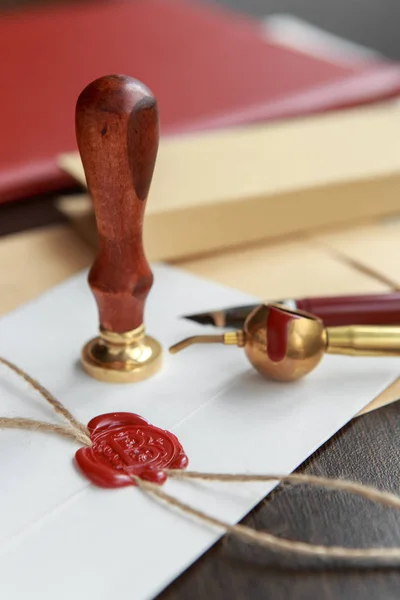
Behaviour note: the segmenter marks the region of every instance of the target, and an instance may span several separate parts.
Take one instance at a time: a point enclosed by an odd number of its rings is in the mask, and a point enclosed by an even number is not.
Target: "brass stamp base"
[[[82,351],[82,364],[85,371],[94,378],[105,382],[126,383],[136,382],[152,377],[162,366],[162,347],[154,338],[145,335],[144,325],[134,330],[120,334],[115,333],[104,330],[100,330],[100,335],[86,344]]]

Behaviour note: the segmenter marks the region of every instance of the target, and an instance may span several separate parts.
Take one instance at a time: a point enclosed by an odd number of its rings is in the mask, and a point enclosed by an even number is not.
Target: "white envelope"
[[[146,322],[148,332],[160,339],[166,351],[163,371],[150,380],[128,386],[97,382],[83,373],[78,362],[82,345],[97,333],[97,312],[84,274],[74,278],[0,321],[0,354],[18,364],[45,385],[85,424],[95,415],[115,411],[128,411],[139,414],[157,426],[173,431],[183,444],[192,469],[217,472],[290,473],[398,376],[398,359],[327,357],[313,374],[295,384],[267,383],[251,369],[241,349],[215,345],[194,347],[174,357],[167,354],[166,347],[183,337],[207,329],[179,318],[183,315],[215,307],[253,302],[253,297],[201,280],[171,267],[155,265],[155,284],[147,303]],[[0,431],[0,597],[6,599],[79,600],[127,597],[137,600],[153,598],[213,544],[223,532],[194,521],[148,497],[136,487],[108,490],[94,487],[76,468],[73,461],[78,445],[57,435],[14,430]],[[275,484],[203,484],[169,480],[165,490],[213,515],[233,523],[238,521],[273,488]],[[28,417],[60,422],[49,406],[13,374],[1,369],[0,415]]]

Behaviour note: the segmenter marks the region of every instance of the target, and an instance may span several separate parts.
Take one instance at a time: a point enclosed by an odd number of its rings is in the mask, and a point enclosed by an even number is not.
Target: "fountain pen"
[[[400,291],[382,294],[319,297],[298,299],[289,299],[272,302],[276,304],[280,304],[292,309],[302,310],[312,314],[321,319],[325,326],[346,325],[389,325],[400,324]],[[249,315],[259,304],[248,305],[224,308],[191,315],[186,315],[185,318],[204,325],[212,325],[216,327],[236,328],[240,329]]]

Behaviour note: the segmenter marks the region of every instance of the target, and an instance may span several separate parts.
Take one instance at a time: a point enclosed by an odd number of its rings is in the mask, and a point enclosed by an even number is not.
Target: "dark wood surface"
[[[376,566],[368,569],[360,562],[347,563],[340,561],[325,563],[314,559],[274,553],[247,545],[231,537],[225,537],[159,596],[160,600],[248,599],[295,600],[357,600],[397,600],[400,595],[400,568]],[[393,510],[385,509],[360,498],[308,487],[283,485],[279,487],[244,520],[244,524],[288,538],[318,543],[365,547],[375,545],[400,546],[400,515]],[[400,493],[399,469],[400,465],[400,403],[396,403],[355,419],[313,455],[298,471],[310,474],[346,478],[377,486],[384,490]],[[291,442],[283,433],[282,444]]]
[[[323,564],[314,560],[276,554],[246,545],[226,536],[160,595],[160,600],[240,600],[244,599],[299,600],[359,600],[397,600],[400,596],[400,569],[391,567],[366,569],[359,565],[338,563]],[[400,515],[361,499],[309,488],[280,486],[245,519],[246,524],[289,538],[327,544],[342,544],[351,546],[400,545]],[[400,468],[400,402],[353,420],[303,465],[299,471],[325,476],[350,478],[400,493],[400,481],[398,475]],[[302,0],[220,0],[258,15],[289,10],[335,32],[372,46],[393,57],[400,57],[400,38],[398,28],[400,5],[397,0]],[[0,235],[63,220],[54,207],[52,196],[43,196],[38,199],[0,207]],[[0,7],[27,4],[32,0],[0,0]],[[291,442],[282,434],[282,444]]]
[[[92,198],[96,217],[99,240],[99,250],[89,274],[89,284],[96,299],[102,328],[115,333],[122,333],[136,329],[143,324],[144,304],[153,282],[153,276],[143,250],[142,230],[145,208],[156,160],[159,140],[158,111],[156,100],[150,90],[140,82],[130,77],[119,75],[101,77],[90,84],[80,93],[76,108],[76,126],[77,140],[89,190]]]

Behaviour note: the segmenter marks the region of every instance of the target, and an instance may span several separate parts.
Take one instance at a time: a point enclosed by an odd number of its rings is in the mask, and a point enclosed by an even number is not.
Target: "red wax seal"
[[[99,486],[108,488],[121,487],[135,484],[132,475],[161,485],[168,478],[163,469],[184,469],[188,464],[188,459],[177,437],[169,432],[155,427],[139,416],[131,413],[112,413],[96,417],[89,422],[88,426],[93,446],[79,449],[76,453],[76,460],[79,467],[90,481]]]

